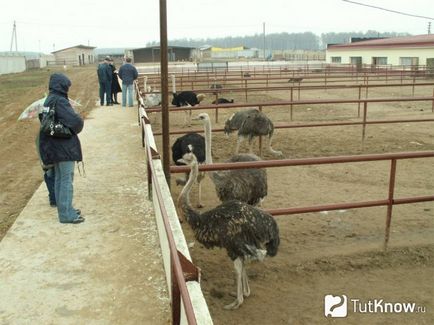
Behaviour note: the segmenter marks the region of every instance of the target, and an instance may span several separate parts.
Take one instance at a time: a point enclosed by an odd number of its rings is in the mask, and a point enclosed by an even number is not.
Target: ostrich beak
[[[187,165],[188,164],[186,160],[182,158],[181,158],[177,160],[177,162],[183,164]]]

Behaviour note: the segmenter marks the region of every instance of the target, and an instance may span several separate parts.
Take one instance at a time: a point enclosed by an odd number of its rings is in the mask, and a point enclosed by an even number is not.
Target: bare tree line
[[[351,37],[365,38],[376,37],[386,37],[408,36],[408,33],[384,32],[380,32],[373,30],[369,30],[365,32],[341,32],[337,33],[331,32],[327,33],[323,33],[319,36],[312,32],[294,33],[283,32],[266,34],[265,41],[265,48],[271,50],[321,50],[326,48],[327,44],[340,44],[349,42]],[[231,36],[219,38],[188,39],[188,38],[169,40],[170,46],[177,46],[200,47],[206,45],[210,45],[218,47],[230,47],[245,46],[249,48],[264,48],[264,38],[262,34],[254,34],[256,35],[238,36]],[[148,42],[146,46],[152,46],[159,45],[159,42]]]

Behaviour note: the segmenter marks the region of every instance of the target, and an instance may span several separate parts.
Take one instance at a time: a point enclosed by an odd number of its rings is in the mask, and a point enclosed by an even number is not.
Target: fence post
[[[358,97],[359,100],[358,105],[358,116],[357,116],[359,119],[360,115],[360,107],[361,93],[361,89],[363,87],[359,84]]]
[[[363,118],[362,135],[362,143],[364,142],[366,131],[367,112],[367,101],[364,101],[363,114]]]
[[[179,325],[180,323],[180,315],[181,309],[180,302],[180,292],[178,284],[176,280],[175,269],[172,256],[170,257],[171,261],[171,287],[172,315],[172,324],[175,325]]]
[[[293,103],[292,105],[293,99],[293,86],[291,86],[290,99],[291,102],[290,107],[290,119],[292,122],[293,118]]]
[[[432,111],[434,114],[434,88],[433,90],[433,96],[432,107]]]
[[[260,135],[259,138],[259,156],[262,156],[262,135]],[[262,112],[262,106],[259,106],[259,111]]]
[[[248,98],[247,91],[248,93],[247,88],[247,79],[245,79],[245,97],[246,103],[248,100]]]
[[[395,178],[396,174],[396,166],[397,160],[395,159],[391,159],[390,177],[389,182],[389,186],[388,203],[387,207],[386,226],[385,231],[384,246],[384,250],[386,250],[390,236],[390,228],[391,222],[394,197]]]

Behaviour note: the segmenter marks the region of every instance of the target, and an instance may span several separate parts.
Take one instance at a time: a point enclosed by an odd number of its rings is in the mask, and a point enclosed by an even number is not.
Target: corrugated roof
[[[423,35],[401,37],[389,38],[372,40],[356,42],[357,43],[344,44],[332,45],[328,47],[328,50],[352,49],[375,48],[397,48],[434,47],[434,34],[429,34]]]
[[[133,51],[137,50],[152,49],[158,49],[161,47],[158,45],[154,46],[152,46],[140,48],[138,48],[130,49]],[[178,46],[174,46],[168,45],[168,48],[177,49],[175,48],[182,49],[195,49],[195,47]]]
[[[91,46],[87,46],[83,45],[79,44],[81,45],[78,45],[66,48],[51,52],[51,53],[55,53],[66,50],[74,48],[91,49],[92,49],[92,50],[96,48],[96,47]]]

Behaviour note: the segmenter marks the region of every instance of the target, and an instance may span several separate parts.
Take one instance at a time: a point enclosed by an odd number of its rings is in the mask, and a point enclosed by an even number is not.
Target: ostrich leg
[[[249,139],[249,153],[252,154],[253,154],[253,139]]]
[[[243,302],[243,289],[242,276],[243,264],[244,264],[241,258],[238,258],[234,261],[234,265],[236,273],[237,296],[236,300],[232,303],[223,307],[226,309],[237,309]]]
[[[272,134],[270,137],[269,135],[268,142],[268,148],[269,152],[273,154],[274,155],[279,156],[283,156],[283,153],[281,151],[277,151],[273,149],[271,145],[272,141],[272,136],[273,138]]]
[[[235,149],[235,154],[238,154],[239,152],[239,148],[241,143],[244,139],[244,137],[242,136],[238,136],[237,140],[236,151]]]
[[[250,294],[250,290],[247,273],[246,272],[246,267],[244,263],[243,264],[242,275],[243,293],[244,297],[248,297]]]

